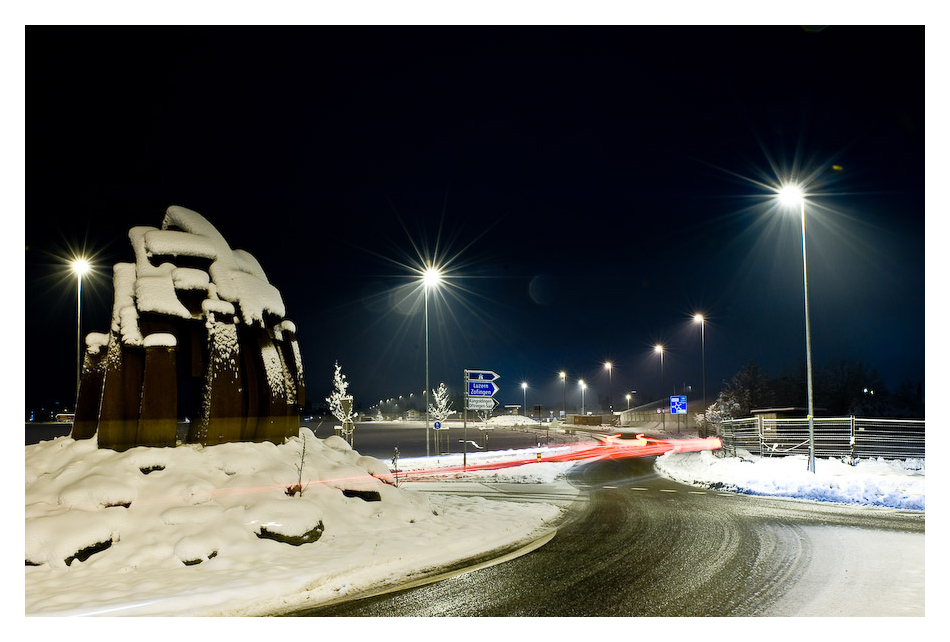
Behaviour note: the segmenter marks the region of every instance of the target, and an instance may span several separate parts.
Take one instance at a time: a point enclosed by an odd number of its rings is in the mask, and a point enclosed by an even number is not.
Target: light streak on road
[[[446,466],[407,471],[397,471],[392,474],[398,479],[416,478],[449,474],[501,469],[546,462],[553,463],[572,461],[579,461],[657,456],[669,452],[690,452],[718,449],[722,447],[721,441],[715,437],[700,439],[675,439],[671,440],[652,438],[639,434],[633,439],[621,439],[619,435],[610,435],[602,442],[581,444],[547,455],[540,451],[530,451],[530,456],[519,458],[476,464]]]
[[[689,452],[722,448],[721,441],[715,437],[700,439],[657,439],[638,434],[634,439],[621,439],[619,435],[608,435],[603,442],[589,442],[562,447],[550,453],[536,450],[525,450],[523,456],[507,459],[474,464],[439,466],[408,470],[398,470],[388,474],[372,476],[382,482],[391,485],[396,485],[399,481],[491,470],[497,470],[539,463],[555,463],[657,456],[669,452]],[[267,493],[280,488],[289,495],[295,484],[291,481],[278,483],[255,486],[241,486],[193,491],[199,495],[207,491],[209,499],[237,495]],[[309,486],[323,484],[342,490],[362,488],[361,482],[365,483],[365,476],[348,476],[339,478],[313,479],[301,485],[304,494]],[[174,500],[168,497],[156,497],[147,499],[135,499],[136,505],[166,503]]]

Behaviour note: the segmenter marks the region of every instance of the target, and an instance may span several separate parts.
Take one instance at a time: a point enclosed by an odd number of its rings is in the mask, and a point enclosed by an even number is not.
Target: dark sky
[[[634,388],[642,399],[702,385],[702,345],[695,312],[705,313],[707,397],[749,360],[775,376],[794,370],[805,360],[800,217],[773,208],[770,187],[788,170],[812,179],[806,208],[813,353],[816,370],[838,359],[861,361],[892,389],[924,378],[924,27],[830,27],[820,30],[786,27],[420,28],[398,27],[27,27],[26,32],[26,404],[71,403],[75,385],[76,291],[63,259],[76,247],[95,254],[100,278],[84,282],[82,332],[108,331],[112,299],[111,266],[132,259],[127,230],[138,225],[160,226],[168,205],[185,206],[204,215],[234,247],[253,253],[284,298],[288,317],[297,324],[309,397],[315,401],[329,394],[335,359],[343,366],[359,406],[425,389],[424,313],[410,266],[435,253],[454,268],[446,286],[430,296],[430,384],[459,388],[463,367],[500,372],[500,403],[522,403],[521,381],[528,381],[527,403],[561,408],[560,370],[568,371],[568,406],[580,404],[577,379],[588,381],[587,410],[612,391],[616,407]],[[663,390],[653,344],[665,344]]]

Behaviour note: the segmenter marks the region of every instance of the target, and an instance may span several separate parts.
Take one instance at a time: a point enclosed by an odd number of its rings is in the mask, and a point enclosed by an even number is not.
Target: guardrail
[[[912,459],[925,457],[925,421],[908,419],[876,419],[846,417],[842,418],[817,418],[813,419],[815,457],[838,458],[854,463],[860,458]],[[727,420],[720,423],[719,432],[723,445],[721,452],[725,455],[736,456],[737,448],[762,456],[782,456],[808,453],[808,419],[778,419],[755,417],[745,419]]]

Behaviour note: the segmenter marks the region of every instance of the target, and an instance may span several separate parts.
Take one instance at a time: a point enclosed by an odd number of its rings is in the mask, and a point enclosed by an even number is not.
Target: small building
[[[783,407],[777,408],[754,409],[750,411],[753,417],[760,417],[763,419],[784,419],[807,418],[808,413],[807,408],[801,407]],[[818,416],[825,409],[815,408],[815,416]]]
[[[763,419],[775,419],[796,418],[807,417],[807,409],[798,407],[785,407],[781,408],[775,408],[755,409],[751,410],[752,417],[760,417]]]

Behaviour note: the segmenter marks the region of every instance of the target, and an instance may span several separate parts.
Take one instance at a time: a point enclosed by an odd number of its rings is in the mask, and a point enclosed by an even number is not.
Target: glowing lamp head
[[[91,266],[88,260],[84,258],[80,258],[73,260],[71,265],[72,271],[76,273],[80,277],[86,274],[91,270]]]
[[[696,314],[694,317],[694,321],[701,323],[705,322],[704,321],[704,318],[702,314]]]
[[[610,362],[606,362],[604,365],[606,370],[610,371],[612,368],[612,363]]]
[[[566,372],[562,371],[559,373],[559,377],[563,380],[567,379],[566,378]]]
[[[423,272],[423,283],[426,289],[438,286],[441,280],[441,273],[437,268],[429,267]]]
[[[659,354],[663,354],[664,349],[662,345],[656,345],[654,348],[655,353]]]
[[[586,389],[586,385],[584,381],[583,380],[579,380],[579,385],[582,389]]]
[[[798,185],[792,184],[788,184],[779,189],[777,193],[780,202],[785,205],[790,207],[800,205],[804,199],[804,194],[802,190]]]
[[[525,382],[522,382],[521,386],[523,390],[526,390],[528,386],[529,385]]]

